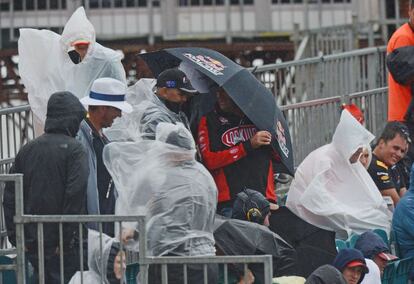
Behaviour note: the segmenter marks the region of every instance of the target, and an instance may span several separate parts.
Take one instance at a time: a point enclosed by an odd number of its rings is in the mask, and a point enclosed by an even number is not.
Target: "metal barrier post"
[[[16,227],[16,245],[17,255],[16,259],[17,263],[16,271],[17,277],[17,283],[22,284],[26,283],[25,274],[25,254],[24,231],[24,226],[22,218],[24,212],[23,209],[23,174],[14,174],[10,176],[10,180],[14,180],[15,184],[15,198],[16,214],[14,220]]]
[[[140,283],[143,284],[147,284],[148,282],[148,270],[149,266],[146,259],[147,255],[147,245],[145,225],[145,218],[139,218],[138,222],[139,238],[139,254],[140,276]]]
[[[272,256],[270,255],[265,255],[264,270],[264,279],[265,283],[272,283],[273,271]]]

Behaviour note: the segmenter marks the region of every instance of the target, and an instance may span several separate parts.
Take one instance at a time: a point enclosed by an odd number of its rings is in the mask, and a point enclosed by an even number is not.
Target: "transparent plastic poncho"
[[[167,254],[180,255],[215,255],[213,231],[214,227],[214,219],[217,201],[217,190],[213,179],[208,171],[199,163],[195,159],[196,150],[194,141],[189,130],[180,123],[174,124],[161,122],[156,126],[156,140],[140,140],[133,142],[113,142],[105,147],[103,156],[105,164],[113,178],[119,194],[115,211],[117,215],[136,215],[140,206],[145,206],[147,225],[148,251],[150,255],[158,256]],[[137,223],[123,223],[123,229],[132,229],[137,230]],[[129,245],[137,251],[137,243]]]
[[[298,167],[288,193],[287,207],[300,217],[312,224],[328,230],[335,230],[339,238],[346,238],[352,233],[360,234],[371,229],[380,228],[389,232],[390,228],[391,214],[374,182],[367,171],[359,161],[351,165],[349,158],[361,147],[366,147],[375,137],[359,123],[348,111],[344,110],[342,114],[331,143],[321,147],[310,153]]]
[[[119,244],[119,241],[104,234],[103,233],[101,237],[99,232],[92,230],[88,230],[88,271],[84,271],[83,273],[79,271],[74,274],[69,283],[70,284],[93,283],[102,283],[109,284],[107,277],[108,262],[111,249],[114,242]]]
[[[57,34],[49,30],[41,30],[26,28],[20,29],[20,37],[18,41],[19,65],[19,73],[22,81],[28,93],[28,99],[35,117],[35,128],[37,136],[42,132],[46,115],[47,102],[52,93],[59,91],[69,91],[81,99],[88,95],[92,84],[95,79],[103,77],[111,77],[126,82],[125,71],[121,63],[124,54],[102,46],[96,42],[94,28],[87,18],[83,7],[79,7],[73,14],[65,25],[62,35]],[[85,58],[78,64],[74,64],[68,56],[68,52],[72,42],[79,39],[88,40],[90,44]]]

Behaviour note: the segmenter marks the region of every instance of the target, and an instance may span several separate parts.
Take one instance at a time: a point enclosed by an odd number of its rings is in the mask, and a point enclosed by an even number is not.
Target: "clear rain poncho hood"
[[[359,161],[353,164],[348,160],[357,149],[369,144],[375,137],[359,123],[348,111],[344,110],[342,114],[331,143],[315,150],[307,156],[303,162],[299,165],[289,191],[286,206],[304,220],[316,226],[329,230],[336,231],[338,238],[346,238],[353,232],[359,234],[371,229],[381,228],[389,232],[390,228],[391,213],[387,208],[378,189],[367,171]]]
[[[122,54],[113,50],[104,47],[95,41],[95,31],[92,25],[86,17],[84,8],[80,7],[73,14],[66,24],[62,36],[49,30],[39,30],[27,28],[20,29],[20,37],[18,41],[19,65],[19,74],[28,93],[28,99],[35,117],[36,134],[40,135],[46,116],[46,107],[50,94],[59,91],[70,91],[79,98],[87,96],[94,80],[101,77],[111,77],[126,83],[126,76],[121,62]],[[69,57],[68,52],[73,40],[86,40],[90,42],[87,54],[80,64],[74,64]]]
[[[82,282],[81,278],[83,278],[83,283],[103,283],[105,284],[114,283],[113,279],[109,282],[108,274],[112,273],[116,254],[119,248],[119,241],[104,234],[102,234],[102,238],[100,237],[100,233],[94,230],[88,229],[88,271],[84,271],[82,277],[80,271],[76,272],[70,280],[69,284],[81,284]],[[115,282],[119,284],[119,280]],[[101,243],[102,245],[102,253],[101,250]]]
[[[195,144],[190,132],[181,124],[159,123],[156,130],[156,140],[143,140],[135,142],[112,142],[105,147],[103,156],[105,164],[114,179],[119,194],[116,204],[115,214],[120,215],[136,215],[140,206],[146,206],[148,249],[149,254],[158,256],[170,253],[177,255],[215,255],[213,232],[214,218],[217,200],[217,190],[213,179],[207,170],[195,160]],[[137,230],[137,223],[123,223],[124,228]],[[137,243],[132,243],[133,250],[137,250]],[[175,145],[167,143],[173,141]]]

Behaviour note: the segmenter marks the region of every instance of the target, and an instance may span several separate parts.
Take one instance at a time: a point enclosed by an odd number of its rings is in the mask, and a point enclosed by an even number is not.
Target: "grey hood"
[[[331,265],[323,265],[314,271],[307,279],[305,283],[306,284],[345,284],[347,283],[343,276],[341,272]]]
[[[83,107],[78,98],[69,92],[55,92],[50,98],[47,105],[47,112],[44,131],[47,133],[60,133],[75,137],[79,129],[81,121],[85,118],[86,112],[85,108]]]

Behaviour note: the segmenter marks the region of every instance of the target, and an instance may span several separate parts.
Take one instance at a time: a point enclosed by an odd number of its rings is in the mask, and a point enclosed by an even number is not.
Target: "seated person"
[[[102,253],[100,250],[100,233],[94,230],[88,229],[88,264],[89,270],[82,273],[83,283],[106,283],[111,284],[120,283],[120,280],[126,268],[126,256],[124,252],[120,250],[119,241],[104,234],[102,234]],[[78,284],[82,283],[81,278],[81,274],[82,272],[78,271],[73,276],[69,283],[70,284]],[[102,280],[101,274],[104,278]]]
[[[365,258],[373,260],[378,267],[380,271],[381,277],[385,268],[388,263],[388,261],[397,259],[397,257],[389,253],[389,249],[382,239],[376,234],[370,231],[367,231],[360,236],[356,242],[354,247],[362,252]]]
[[[298,167],[290,187],[286,205],[291,211],[304,220],[318,227],[337,232],[337,238],[345,239],[353,232],[360,234],[371,229],[377,228],[390,229],[391,213],[387,208],[375,184],[367,171],[359,161],[363,148],[373,140],[374,136],[359,123],[347,110],[343,110],[341,117],[330,144],[325,145],[311,152]]]
[[[401,168],[396,164],[406,155],[410,141],[407,127],[400,122],[394,121],[392,122],[388,122],[381,135],[373,151],[372,158],[368,171],[380,191],[383,196],[390,196],[393,201],[395,207],[406,191],[406,186],[402,175]]]
[[[334,267],[341,271],[345,279],[347,284],[358,284],[362,282],[365,276],[365,274],[369,272],[365,259],[361,252],[358,250],[350,248],[351,249],[345,249],[341,250],[335,258],[333,264]]]
[[[271,204],[260,192],[250,189],[246,189],[238,193],[233,205],[232,218],[248,221],[260,224],[260,225],[269,226],[269,218],[271,214],[270,210]],[[272,209],[278,206],[276,204],[272,204]]]
[[[333,266],[328,264],[327,264],[320,267],[313,272],[307,279],[305,283],[306,284],[347,284],[346,280],[345,279],[341,272]]]

